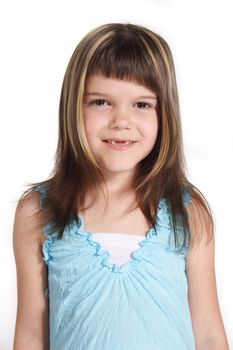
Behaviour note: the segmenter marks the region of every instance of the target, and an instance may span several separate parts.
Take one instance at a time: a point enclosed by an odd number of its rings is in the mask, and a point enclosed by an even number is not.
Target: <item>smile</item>
[[[107,141],[103,141],[105,142],[116,145],[117,144],[124,144],[124,145],[133,143],[135,141],[123,141],[125,140],[120,141],[110,140],[105,140]]]
[[[103,141],[105,142],[106,146],[107,146],[112,149],[117,150],[126,150],[132,148],[133,146],[136,142],[137,141],[118,141],[108,140]]]

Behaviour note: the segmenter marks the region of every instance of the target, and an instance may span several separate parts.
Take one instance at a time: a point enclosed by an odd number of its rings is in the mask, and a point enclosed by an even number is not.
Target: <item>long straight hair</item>
[[[140,162],[139,169],[134,185],[136,196],[136,205],[141,209],[147,220],[153,226],[157,225],[157,210],[160,198],[165,197],[169,204],[172,226],[174,230],[175,245],[181,249],[189,244],[191,236],[187,210],[184,204],[182,195],[184,190],[189,190],[193,200],[204,209],[213,225],[211,210],[203,194],[185,177],[186,167],[184,156],[178,94],[173,58],[167,42],[159,35],[147,28],[132,24],[113,23],[100,26],[88,33],[80,42],[73,53],[66,69],[61,92],[59,110],[59,134],[54,167],[48,179],[44,181],[29,184],[30,187],[23,195],[39,186],[45,187],[47,191],[44,211],[40,210],[40,220],[43,225],[49,222],[57,233],[58,239],[62,238],[64,229],[68,222],[77,216],[80,210],[85,209],[85,200],[88,193],[93,200],[92,204],[96,202],[100,188],[100,184],[105,184],[101,169],[93,155],[87,141],[84,124],[83,109],[83,99],[87,78],[95,74],[99,74],[105,77],[128,80],[139,84],[156,93],[158,100],[157,108],[159,124],[158,136],[154,147],[148,156]]]

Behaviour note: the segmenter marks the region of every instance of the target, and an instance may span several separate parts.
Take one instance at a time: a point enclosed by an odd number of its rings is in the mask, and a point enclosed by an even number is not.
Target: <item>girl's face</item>
[[[87,79],[84,97],[84,103],[83,108],[85,128],[88,142],[95,158],[100,165],[102,171],[107,175],[112,175],[123,172],[127,172],[129,176],[134,176],[138,163],[146,157],[151,151],[155,144],[158,132],[158,118],[156,110],[157,98],[155,93],[137,83],[105,77],[100,75],[93,75]]]

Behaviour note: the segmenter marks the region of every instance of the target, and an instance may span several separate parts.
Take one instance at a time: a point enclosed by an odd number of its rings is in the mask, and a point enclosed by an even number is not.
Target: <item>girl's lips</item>
[[[124,141],[116,141],[116,143],[115,144],[111,143],[109,143],[106,139],[104,142],[108,148],[109,147],[110,149],[117,150],[127,150],[133,147],[136,142],[137,141],[130,141],[129,145],[128,143],[124,143]]]
[[[117,142],[136,142],[136,141],[128,139],[119,139],[115,138],[117,139],[107,139],[102,141],[107,142],[112,142],[110,141]]]

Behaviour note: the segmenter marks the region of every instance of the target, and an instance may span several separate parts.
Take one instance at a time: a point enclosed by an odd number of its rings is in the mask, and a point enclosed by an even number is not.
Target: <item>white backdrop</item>
[[[218,286],[219,301],[229,342],[233,350],[233,317],[232,248],[233,244],[232,223],[233,170],[232,163],[233,140],[232,133],[232,108],[233,54],[231,33],[233,29],[231,1],[223,0],[118,0],[114,2],[103,0],[82,2],[68,0],[50,1],[9,0],[0,6],[1,63],[0,68],[1,123],[0,136],[1,171],[0,220],[1,224],[0,247],[0,274],[1,278],[0,293],[0,350],[11,350],[12,345],[16,311],[16,278],[12,244],[12,228],[16,202],[28,182],[40,181],[48,177],[53,165],[57,136],[57,119],[60,90],[66,66],[75,47],[84,34],[95,26],[108,22],[130,22],[147,26],[164,36],[172,50],[176,68],[183,126],[185,152],[187,160],[189,178],[206,196],[213,210],[216,224],[216,271]]]

